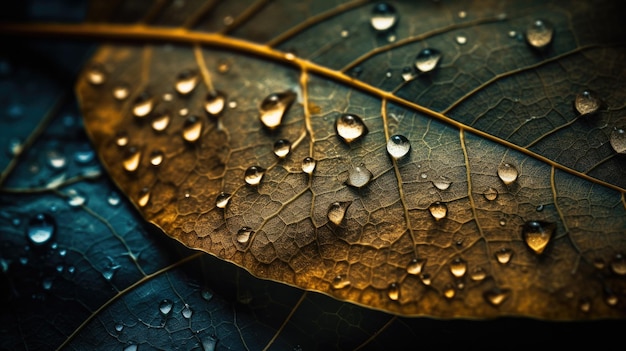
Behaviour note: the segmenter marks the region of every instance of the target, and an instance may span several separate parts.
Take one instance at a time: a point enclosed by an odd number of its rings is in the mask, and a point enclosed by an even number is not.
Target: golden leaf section
[[[227,37],[133,27],[133,35],[209,45],[118,45],[101,47],[78,81],[77,90],[88,131],[110,175],[146,218],[186,245],[237,264],[257,276],[325,294],[357,304],[406,316],[461,317],[484,318],[511,315],[552,319],[623,318],[626,304],[626,235],[626,204],[621,188],[595,179],[513,144],[341,73],[271,48]],[[392,135],[401,144],[401,156],[387,152]],[[89,67],[99,67],[97,83]],[[112,33],[122,27],[111,26]]]

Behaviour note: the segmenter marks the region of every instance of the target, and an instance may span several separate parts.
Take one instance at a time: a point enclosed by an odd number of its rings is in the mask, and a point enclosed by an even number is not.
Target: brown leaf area
[[[146,219],[185,244],[241,266],[256,275],[368,307],[406,316],[461,317],[527,316],[549,319],[623,318],[626,305],[626,159],[611,146],[625,122],[625,52],[617,2],[510,2],[493,4],[477,2],[393,2],[398,22],[390,31],[376,32],[371,24],[374,2],[232,2],[172,1],[140,6],[140,2],[94,2],[99,13],[118,13],[116,21],[82,29],[116,38],[147,39],[142,42],[118,42],[100,47],[78,82],[77,90],[88,131],[110,175]],[[524,35],[538,18],[555,27],[550,45],[540,51],[526,42]],[[603,100],[598,112],[580,115],[575,108],[575,97],[588,89]],[[442,57],[433,71],[420,73],[414,61],[423,47],[438,50]],[[316,161],[312,172],[302,164],[309,157]],[[357,129],[360,119],[368,132]],[[113,24],[140,22],[143,26]]]

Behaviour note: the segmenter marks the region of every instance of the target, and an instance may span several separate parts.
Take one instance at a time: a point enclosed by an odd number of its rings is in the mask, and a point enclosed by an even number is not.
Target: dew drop
[[[202,340],[202,351],[215,351],[218,340],[215,336],[208,335],[205,339]]]
[[[387,145],[387,151],[391,157],[397,160],[402,158],[408,154],[411,148],[411,145],[409,141],[405,136],[401,135],[394,135],[389,138]]]
[[[340,33],[341,37],[344,38],[348,37],[349,35],[349,31],[347,30],[342,30]]]
[[[150,163],[154,166],[160,166],[164,159],[164,153],[160,150],[153,150],[150,155]]]
[[[443,191],[448,189],[452,183],[448,178],[444,176],[440,176],[440,177],[432,181],[433,185],[438,189]]]
[[[622,276],[626,275],[626,258],[623,254],[619,253],[613,257],[613,258],[610,263],[610,267],[612,272],[618,275]]]
[[[446,217],[447,213],[447,209],[448,210],[446,205],[440,202],[434,202],[429,208],[429,210],[433,218],[438,221]]]
[[[389,285],[388,288],[387,293],[390,300],[397,301],[400,297],[400,287],[398,283],[394,282]]]
[[[487,276],[487,274],[485,270],[481,267],[477,267],[473,269],[470,274],[470,279],[472,279],[474,281],[480,281],[484,280]]]
[[[216,91],[217,92],[207,94],[206,98],[204,102],[204,109],[210,116],[215,117],[219,116],[223,111],[225,107],[226,103],[226,96],[222,92]]]
[[[507,185],[511,184],[517,180],[518,174],[518,170],[512,165],[508,163],[503,163],[498,166],[497,173],[502,182]]]
[[[11,138],[13,139],[9,140],[8,151],[9,155],[14,156],[16,156],[20,154],[23,150],[23,146],[22,141],[16,138]]]
[[[579,302],[579,308],[581,312],[587,313],[590,311],[591,307],[591,301],[587,298],[582,298]]]
[[[527,221],[522,227],[522,236],[526,244],[531,250],[537,254],[542,254],[553,235],[555,231],[556,227],[555,223],[539,221]]]
[[[292,90],[280,93],[272,93],[263,100],[260,106],[260,114],[259,118],[264,126],[269,129],[274,129],[280,126],[284,115],[295,99],[296,95]]]
[[[463,11],[459,11],[458,14],[457,14],[460,19],[463,19],[467,17],[467,12],[462,10]]]
[[[230,70],[230,65],[228,61],[222,59],[218,62],[217,71],[222,74],[228,73]]]
[[[407,266],[407,270],[406,268],[408,274],[417,275],[421,274],[426,263],[426,259],[414,258],[409,262]]]
[[[181,311],[182,316],[186,319],[190,319],[192,316],[193,312],[189,305],[187,304],[186,303]]]
[[[95,85],[101,85],[105,83],[106,79],[106,74],[104,68],[101,64],[96,63],[91,66],[87,72],[87,79],[90,84]]]
[[[616,306],[619,301],[619,300],[618,296],[611,292],[610,292],[606,294],[604,298],[606,304],[610,306]]]
[[[406,66],[407,67],[403,67],[402,72],[401,74],[402,78],[405,82],[410,81],[416,78],[417,76],[415,72],[412,67]]]
[[[159,304],[159,310],[162,315],[165,316],[169,315],[173,308],[173,302],[167,299],[163,299]]]
[[[454,277],[459,278],[461,278],[466,274],[467,270],[467,262],[466,262],[460,258],[457,257],[451,262],[449,267],[450,271]]]
[[[348,208],[352,203],[350,200],[345,202],[335,202],[330,205],[327,213],[327,217],[331,223],[337,226],[341,225],[345,217]]]
[[[443,293],[445,298],[446,297],[448,299],[452,299],[456,295],[456,291],[452,285],[446,285],[444,288]]]
[[[143,92],[134,100],[132,108],[132,112],[135,117],[142,118],[146,116],[151,113],[154,107],[154,100],[147,92]]]
[[[498,250],[497,250],[495,254],[496,260],[501,264],[505,264],[509,263],[513,255],[513,251],[510,249],[506,248],[502,248]]]
[[[238,230],[236,237],[236,239],[239,243],[244,244],[248,242],[250,237],[254,232],[253,231],[250,227],[245,226]]]
[[[488,290],[483,293],[483,296],[486,301],[493,306],[496,307],[500,305],[509,297],[510,291],[506,289],[493,288],[493,289]]]
[[[315,159],[311,157],[305,157],[302,162],[302,171],[310,175],[314,172],[317,163]]]
[[[548,21],[537,19],[527,28],[526,33],[526,40],[528,44],[537,49],[542,49],[548,46],[552,41],[554,33],[554,29],[552,25]]]
[[[425,48],[416,56],[415,66],[419,71],[424,72],[429,72],[435,69],[441,59],[442,55],[439,51],[435,49]]]
[[[602,102],[598,95],[593,91],[589,90],[585,90],[581,93],[577,94],[575,98],[574,105],[576,109],[580,115],[587,115],[592,114],[596,112],[601,108]]]
[[[351,283],[347,278],[345,275],[341,274],[334,277],[331,283],[333,289],[342,289],[348,287]]]
[[[157,132],[161,132],[165,130],[168,126],[170,122],[170,116],[169,112],[163,112],[163,113],[159,115],[152,120],[151,125],[152,129]]]
[[[465,45],[467,42],[467,37],[463,35],[458,35],[455,37],[455,41],[460,45]]]
[[[184,140],[188,142],[192,143],[198,140],[201,136],[203,127],[202,122],[197,116],[193,115],[188,117],[185,121],[183,128],[182,135]]]
[[[123,351],[137,351],[138,349],[138,345],[134,344],[130,344],[124,348]]]
[[[115,141],[116,145],[120,147],[124,147],[127,146],[130,140],[130,139],[127,133],[123,131],[116,133]]]
[[[63,169],[67,164],[67,159],[64,154],[56,150],[51,150],[47,152],[47,163],[52,169],[57,170]]]
[[[53,283],[53,282],[52,278],[47,277],[42,280],[42,288],[45,290],[51,290]]]
[[[201,291],[201,295],[202,299],[206,301],[210,301],[213,298],[214,294],[210,289],[206,288]]]
[[[118,193],[116,192],[111,192],[107,198],[107,200],[108,204],[112,206],[116,206],[120,204],[121,200],[121,199]]]
[[[274,153],[277,157],[282,158],[286,157],[290,152],[291,150],[291,142],[285,139],[279,139],[274,143],[273,150]]]
[[[222,192],[216,197],[216,207],[222,209],[224,209],[228,204],[230,200],[232,195],[228,193]]]
[[[427,273],[424,273],[420,275],[420,279],[423,284],[428,286],[431,285],[432,281],[432,277],[431,275]]]
[[[335,125],[335,129],[337,133],[345,142],[350,143],[358,139],[364,137],[368,133],[368,129],[361,118],[359,116],[352,114],[341,114],[337,119]]]
[[[620,154],[626,154],[626,132],[621,128],[617,129],[614,129],[611,134],[610,137],[610,143],[615,152],[619,153]]]
[[[75,271],[75,267],[73,266],[68,266],[67,271],[69,274],[73,274]]]
[[[122,84],[115,86],[112,91],[112,94],[115,99],[119,101],[123,101],[123,100],[127,99],[130,94],[130,89],[128,85],[126,84]]]
[[[375,30],[380,32],[389,30],[395,26],[398,20],[398,16],[397,12],[394,7],[389,4],[385,3],[378,3],[373,7],[370,20],[370,24]]]
[[[373,177],[373,175],[362,163],[360,166],[356,166],[349,170],[348,174],[347,185],[357,188],[363,187],[369,183]]]
[[[139,196],[137,202],[140,207],[145,207],[148,203],[150,199],[150,192],[149,188],[145,187],[144,188],[143,187],[139,193]]]
[[[30,220],[26,229],[26,236],[30,243],[36,246],[41,246],[46,244],[50,242],[54,235],[56,230],[56,225],[53,217],[48,214],[44,213],[39,213]]]
[[[606,264],[604,260],[601,258],[597,258],[593,260],[593,264],[596,269],[600,270],[604,269]]]
[[[121,323],[117,323],[114,327],[117,332],[122,332],[124,328],[124,325]]]
[[[191,93],[196,87],[199,81],[199,75],[197,71],[193,70],[184,70],[178,74],[175,84],[175,89],[179,94],[183,95],[187,95]]]
[[[82,149],[75,152],[73,157],[76,162],[80,164],[85,164],[89,163],[94,160],[95,156],[94,150],[90,149]]]
[[[246,170],[244,175],[244,179],[247,184],[255,186],[258,185],[261,181],[264,175],[266,170],[263,168],[259,166],[251,166]]]
[[[543,211],[545,207],[543,204],[541,204],[536,207],[536,211],[539,212]]]
[[[123,158],[122,164],[124,169],[129,172],[134,172],[138,169],[140,162],[141,156],[141,152],[137,148],[133,146],[126,150],[124,160]]]
[[[67,192],[67,202],[70,207],[78,207],[84,205],[87,201],[87,196],[83,193],[75,189],[69,189]]]

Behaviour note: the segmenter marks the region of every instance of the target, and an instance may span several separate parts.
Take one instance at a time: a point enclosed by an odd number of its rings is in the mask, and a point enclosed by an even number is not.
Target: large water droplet
[[[273,150],[275,155],[280,158],[284,158],[285,157],[290,153],[291,149],[291,142],[285,139],[279,139],[274,143]]]
[[[68,197],[67,196],[67,201],[68,205],[72,207],[76,207],[84,205],[87,201],[87,196],[83,193],[78,190],[74,189],[69,189],[66,194]]]
[[[264,126],[270,129],[274,129],[280,126],[284,115],[295,99],[296,95],[292,90],[280,93],[273,93],[266,97],[262,102],[260,106],[260,119]]]
[[[493,306],[496,307],[502,304],[508,297],[510,293],[510,291],[506,289],[493,288],[493,289],[488,290],[483,293],[483,296],[486,301]]]
[[[128,85],[124,83],[118,85],[113,88],[112,93],[113,96],[116,100],[121,101],[125,100],[130,94],[130,89]]]
[[[341,114],[337,119],[335,124],[335,128],[337,133],[345,142],[350,143],[358,139],[364,137],[368,133],[368,129],[361,118],[359,116],[352,114]]]
[[[348,278],[344,275],[338,275],[333,278],[333,279],[331,283],[333,289],[342,289],[349,286],[351,283]]]
[[[165,299],[161,301],[159,305],[159,310],[162,315],[165,316],[169,315],[173,308],[173,302],[167,299]]]
[[[495,254],[496,260],[501,264],[505,264],[509,263],[513,255],[513,251],[510,249],[506,248],[502,248],[498,250],[497,250]]]
[[[596,112],[601,108],[602,102],[598,95],[593,91],[589,90],[585,90],[581,93],[577,94],[574,103],[576,110],[582,115],[587,115],[592,114]]]
[[[193,312],[189,305],[187,304],[186,303],[181,311],[182,316],[186,319],[190,319],[192,316]]]
[[[53,217],[48,214],[44,213],[39,213],[30,220],[26,229],[26,236],[30,243],[36,246],[41,246],[46,244],[50,242],[54,235],[56,229],[56,225]]]
[[[133,172],[137,170],[139,166],[141,157],[141,153],[139,149],[133,146],[125,150],[125,155],[122,164],[124,169],[129,172]]]
[[[230,200],[232,195],[228,193],[222,192],[216,197],[216,207],[219,208],[224,209],[228,204]]]
[[[453,276],[457,278],[461,278],[466,274],[467,270],[467,262],[460,258],[455,258],[450,264],[449,269]]]
[[[360,188],[366,185],[370,182],[374,175],[362,164],[362,165],[354,167],[348,171],[348,175],[347,184],[356,188]]]
[[[554,29],[551,23],[545,20],[537,19],[527,28],[526,33],[526,39],[529,45],[537,49],[542,49],[548,46],[552,41],[554,33]]]
[[[621,128],[617,129],[614,129],[611,134],[610,137],[610,143],[615,152],[622,154],[626,154],[626,132]]]
[[[165,111],[160,114],[161,115],[156,116],[152,119],[151,126],[153,130],[157,132],[161,132],[165,130],[168,126],[171,120],[169,111]]]
[[[197,71],[193,70],[184,70],[178,74],[175,85],[175,89],[179,94],[183,95],[187,95],[191,93],[196,87],[199,81],[199,75]]]
[[[350,200],[345,202],[335,202],[330,205],[327,213],[327,217],[331,223],[337,226],[341,225],[345,217],[348,208],[352,203]]]
[[[87,74],[87,79],[90,84],[95,85],[101,85],[105,83],[106,79],[106,73],[104,68],[101,64],[97,63],[91,65],[86,74]]]
[[[238,230],[236,237],[236,239],[240,244],[245,244],[249,241],[250,237],[254,232],[253,231],[250,227],[245,226]]]
[[[447,213],[447,207],[444,203],[438,202],[434,202],[429,208],[429,210],[433,218],[438,221],[446,217]]]
[[[441,52],[435,49],[425,48],[416,56],[415,66],[419,71],[424,72],[430,72],[436,68],[442,56]]]
[[[498,195],[498,191],[494,188],[490,187],[486,189],[485,189],[483,193],[484,198],[489,201],[493,201],[497,199]]]
[[[263,168],[259,166],[251,166],[246,170],[244,175],[244,179],[247,184],[255,186],[258,185],[261,181],[264,175],[266,170]]]
[[[426,260],[424,259],[417,258],[413,258],[409,263],[407,266],[407,272],[408,274],[417,275],[421,274],[426,263]]]
[[[452,183],[448,178],[444,176],[441,176],[432,181],[433,185],[438,189],[443,191],[448,189]]]
[[[160,150],[153,150],[150,155],[150,163],[154,166],[160,166],[164,159],[164,153]]]
[[[623,254],[619,253],[613,257],[613,258],[610,263],[610,267],[612,272],[618,275],[622,276],[626,275],[626,258]]]
[[[203,125],[201,119],[194,115],[190,115],[185,121],[183,128],[183,139],[188,142],[192,143],[198,140],[202,133]]]
[[[531,250],[537,254],[542,254],[549,242],[556,228],[556,224],[554,223],[539,221],[527,221],[522,227],[522,236],[526,244]]]
[[[225,107],[226,103],[226,96],[222,92],[216,91],[217,92],[207,94],[204,104],[204,109],[210,116],[215,117],[219,116],[223,111]]]
[[[154,107],[154,100],[147,92],[143,92],[134,100],[132,108],[132,112],[135,117],[142,118],[146,116],[151,113]]]
[[[150,192],[149,188],[145,187],[140,190],[139,195],[137,202],[140,207],[144,207],[148,204],[150,197]]]
[[[518,174],[518,170],[512,165],[508,163],[503,163],[499,165],[497,169],[497,173],[502,182],[507,185],[511,184],[517,180]]]
[[[390,156],[397,160],[398,159],[402,158],[408,154],[411,148],[411,145],[409,141],[405,136],[401,135],[394,135],[389,138],[387,145],[387,150]]]
[[[400,287],[398,283],[394,282],[389,285],[388,288],[387,293],[390,300],[397,301],[400,297]]]
[[[302,171],[310,175],[314,172],[317,163],[315,159],[311,157],[305,157],[302,162]]]
[[[371,26],[377,31],[385,31],[389,30],[395,26],[398,20],[398,16],[397,12],[394,7],[389,4],[385,3],[378,3],[373,7],[371,16],[370,21]]]

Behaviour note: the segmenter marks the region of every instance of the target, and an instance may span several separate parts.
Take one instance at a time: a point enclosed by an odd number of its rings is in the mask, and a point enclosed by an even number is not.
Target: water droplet
[[[42,280],[42,288],[45,290],[51,290],[53,283],[53,282],[52,278],[47,277]]]
[[[458,14],[457,14],[460,19],[463,19],[467,17],[467,12],[462,10],[463,11],[459,11]]]
[[[440,176],[440,177],[432,181],[433,185],[438,189],[443,191],[448,189],[452,183],[448,178],[444,176]]]
[[[251,166],[246,170],[244,175],[244,179],[247,184],[255,186],[258,185],[261,181],[264,175],[266,170],[263,168],[259,166]]]
[[[344,38],[348,37],[349,35],[349,31],[347,30],[342,30],[340,33],[341,37]]]
[[[222,92],[216,91],[217,92],[207,94],[204,104],[204,109],[210,116],[215,117],[219,116],[223,111],[225,107],[226,103],[226,96]]]
[[[67,255],[67,250],[65,249],[61,249],[59,252],[59,256],[64,257]]]
[[[167,299],[165,299],[161,301],[159,305],[159,310],[162,315],[165,316],[169,315],[173,308],[173,302]]]
[[[434,202],[429,208],[429,210],[433,218],[438,221],[446,217],[447,213],[447,209],[448,210],[446,205],[440,202]]]
[[[610,137],[610,143],[615,152],[622,154],[626,154],[626,132],[621,128],[617,129],[614,129],[611,134]]]
[[[185,121],[183,128],[183,139],[188,142],[192,143],[198,140],[202,133],[203,125],[201,120],[197,116],[193,115],[188,117]]]
[[[415,72],[412,67],[406,66],[404,68],[403,66],[402,72],[401,74],[402,78],[405,82],[410,81],[416,78],[417,76]]]
[[[455,41],[460,45],[463,45],[467,43],[467,37],[463,35],[458,35],[455,37]]]
[[[619,253],[613,257],[613,258],[610,263],[610,267],[613,273],[622,276],[626,275],[626,258],[623,254]]]
[[[302,171],[310,175],[314,172],[317,163],[316,160],[311,157],[305,157],[302,162]]]
[[[591,303],[590,299],[586,298],[581,298],[579,302],[579,308],[581,312],[587,313],[590,311],[591,307]]]
[[[499,221],[500,226],[505,226],[506,224],[506,220],[502,219]]]
[[[497,173],[499,177],[503,182],[503,183],[507,185],[511,184],[517,180],[518,174],[518,170],[512,165],[508,163],[503,163],[498,166]]]
[[[605,265],[606,265],[605,261],[601,258],[596,258],[593,260],[593,264],[596,269],[600,270],[604,269]]]
[[[117,332],[121,332],[124,328],[124,325],[121,323],[117,323],[114,328]]]
[[[419,275],[422,271],[425,265],[426,261],[425,259],[415,258],[413,258],[409,263],[407,267],[407,273],[410,274],[415,275]]]
[[[456,291],[452,285],[448,284],[444,287],[443,293],[445,298],[446,297],[448,299],[452,299],[456,295]]]
[[[115,141],[116,145],[120,147],[124,147],[127,146],[130,140],[128,135],[126,132],[122,131],[117,133],[116,132]]]
[[[284,158],[285,157],[290,153],[291,149],[291,142],[287,140],[283,139],[278,139],[274,144],[273,150],[275,155],[280,158]]]
[[[420,275],[420,279],[422,283],[423,284],[428,286],[431,285],[432,281],[432,277],[431,275],[427,273],[424,273]]]
[[[451,262],[449,267],[450,271],[454,277],[459,278],[461,278],[466,274],[467,270],[467,262],[466,262],[460,258],[457,257]]]
[[[84,205],[87,201],[87,196],[83,193],[75,189],[69,189],[66,194],[68,195],[67,201],[68,205],[72,207],[76,207]]]
[[[541,204],[536,207],[536,211],[539,212],[543,211],[545,206],[542,204]]]
[[[165,130],[168,126],[170,122],[170,116],[169,112],[163,112],[163,113],[155,117],[154,118],[151,123],[151,126],[154,131],[161,132]]]
[[[475,267],[471,272],[470,274],[470,278],[474,281],[480,281],[484,280],[487,276],[487,274],[485,270],[481,267]]]
[[[69,274],[73,274],[75,271],[75,267],[73,266],[68,266],[67,271]]]
[[[419,71],[424,72],[429,72],[435,69],[439,62],[442,56],[441,52],[435,49],[426,48],[421,51],[416,57],[415,66]]]
[[[113,96],[116,100],[121,101],[125,100],[130,94],[130,89],[128,85],[124,83],[119,85],[118,85],[113,88],[112,93]]]
[[[130,344],[124,348],[123,351],[137,351],[138,349],[138,345],[134,344]]]
[[[58,273],[62,273],[64,269],[64,266],[60,264],[56,266],[56,270]]]
[[[85,164],[89,163],[94,160],[95,156],[94,150],[90,149],[83,149],[81,150],[77,150],[74,154],[74,159],[77,163],[81,164]]]
[[[274,129],[280,126],[284,115],[295,99],[296,95],[292,90],[280,93],[273,93],[266,97],[262,102],[260,106],[260,119],[264,126],[270,129]]]
[[[506,248],[502,248],[498,250],[497,250],[495,254],[496,260],[501,264],[505,264],[509,263],[513,255],[513,251],[510,249]]]
[[[398,15],[394,7],[389,4],[385,3],[378,3],[373,7],[371,16],[370,21],[371,26],[377,31],[385,31],[389,30],[395,26],[398,20]]]
[[[67,159],[64,154],[57,150],[51,150],[47,152],[47,163],[52,169],[57,170],[63,169],[67,164]]]
[[[217,341],[218,341],[217,337],[208,335],[205,339],[202,340],[202,351],[215,351],[216,349]]]
[[[525,242],[529,248],[537,254],[542,254],[549,242],[556,228],[556,224],[554,223],[539,221],[527,221],[522,227],[522,236]]]
[[[348,175],[347,184],[356,188],[360,188],[366,185],[370,182],[374,175],[362,164],[360,166],[356,166],[349,170]]]
[[[345,275],[341,274],[334,277],[331,284],[333,289],[342,289],[348,287],[351,283],[347,278]]]
[[[507,33],[508,37],[512,38],[516,38],[517,36],[517,32],[515,30],[511,30]]]
[[[483,296],[486,301],[493,306],[496,307],[500,305],[509,297],[510,291],[506,289],[493,288],[493,289],[488,290],[483,293]]]
[[[56,225],[53,217],[47,214],[43,213],[39,213],[30,220],[26,229],[26,236],[30,243],[36,246],[41,246],[46,244],[50,242],[55,233]]]
[[[101,85],[105,83],[106,79],[106,73],[104,67],[100,64],[96,63],[92,65],[91,66],[87,72],[87,79],[90,84],[95,85]]]
[[[394,282],[389,285],[388,288],[387,293],[390,300],[397,301],[400,297],[400,287],[398,283]]]
[[[236,237],[236,239],[240,244],[245,244],[249,241],[250,237],[254,232],[253,231],[250,227],[245,226],[238,230]]]
[[[347,211],[352,202],[350,200],[345,202],[335,202],[330,205],[327,213],[327,217],[331,223],[337,226],[341,225],[343,221]]]
[[[154,101],[150,95],[146,92],[143,92],[135,99],[132,108],[132,112],[135,117],[142,118],[146,116],[152,112],[154,105]]]
[[[387,145],[387,150],[390,156],[397,160],[402,158],[408,154],[411,148],[411,145],[409,141],[405,136],[401,135],[394,135],[389,138]]]
[[[554,33],[554,29],[552,25],[548,21],[537,19],[527,28],[526,35],[526,39],[528,43],[533,47],[537,49],[542,49],[548,46],[551,42],[553,38]]]
[[[216,197],[216,207],[219,208],[224,209],[228,204],[230,200],[232,195],[228,193],[222,192]]]
[[[111,192],[108,197],[107,200],[108,204],[112,206],[116,206],[120,204],[121,199],[118,193],[114,192]]]
[[[350,143],[358,139],[364,137],[368,133],[368,129],[361,118],[359,116],[352,114],[341,114],[337,119],[335,124],[335,128],[337,133],[345,142]]]
[[[619,301],[619,299],[617,295],[610,291],[606,293],[604,299],[606,304],[610,306],[616,306]]]
[[[133,172],[137,170],[140,164],[141,154],[140,150],[133,146],[131,146],[126,150],[124,158],[122,162],[124,169],[129,172]]]
[[[160,150],[153,150],[150,155],[150,163],[154,166],[160,166],[164,158],[164,153]]]
[[[103,278],[108,281],[110,281],[114,276],[116,270],[114,269],[107,269],[102,272],[102,274]]]
[[[187,95],[191,93],[196,87],[199,81],[199,75],[197,71],[193,70],[184,70],[178,74],[175,85],[175,89],[179,94],[183,95]]]
[[[140,207],[144,207],[148,204],[150,197],[150,192],[149,188],[145,187],[141,189],[141,190],[139,193],[139,197],[137,201],[137,202]]]
[[[21,140],[16,138],[13,138],[9,140],[8,151],[9,155],[14,156],[16,156],[20,154],[23,150],[23,145]]]
[[[576,109],[580,115],[587,115],[592,114],[596,112],[601,108],[602,102],[598,95],[593,91],[589,90],[585,90],[581,93],[577,94],[574,103]]]

